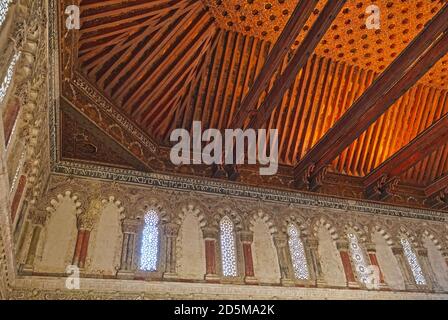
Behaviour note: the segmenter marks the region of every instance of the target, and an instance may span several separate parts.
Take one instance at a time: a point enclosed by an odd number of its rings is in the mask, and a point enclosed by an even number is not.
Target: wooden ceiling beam
[[[346,0],[340,1],[328,1],[324,8],[319,15],[317,19],[295,52],[291,60],[285,70],[276,81],[261,105],[258,110],[248,115],[252,118],[246,128],[261,128],[267,121],[276,107],[279,105],[284,95],[294,82],[299,72],[305,65],[311,55],[319,43],[346,2]]]
[[[448,188],[448,173],[447,173],[435,181],[425,188],[425,195],[428,196],[428,197],[433,195],[443,189]]]
[[[274,74],[278,69],[283,60],[308,20],[317,4],[319,0],[300,0],[287,24],[276,42],[264,64],[254,83],[243,100],[230,125],[231,128],[242,128],[246,119],[250,113],[254,111],[257,107],[258,102],[263,92],[267,89]]]
[[[233,119],[231,128],[241,128],[245,125],[246,119],[250,119],[247,128],[259,128],[264,125],[275,108],[282,100],[286,92],[295,81],[299,72],[304,66],[322,38],[346,2],[346,0],[328,1],[321,13],[295,52],[291,60],[286,67],[284,71],[280,70],[281,76],[277,79],[258,110],[257,105],[263,92],[266,90],[274,74],[279,68],[286,54],[303,27],[302,23],[306,23],[311,12],[305,18],[304,10],[299,7],[304,6],[310,11],[314,8],[318,1],[308,1],[304,5],[302,0],[296,8],[291,19],[289,21],[268,57],[261,71],[254,84],[243,101],[240,108]],[[228,176],[231,180],[236,180],[239,176],[237,167],[234,165],[223,169],[217,170],[213,170],[213,177],[221,176],[225,170]]]
[[[427,187],[424,190],[426,197],[424,204],[434,209],[444,210],[448,210],[448,173],[445,173],[445,175],[435,181]]]
[[[389,181],[394,181],[395,185],[398,182],[397,179],[400,175],[424,159],[436,149],[445,144],[448,139],[448,114],[445,114],[444,116],[414,139],[408,144],[383,163],[367,176],[364,178],[363,183],[366,188],[366,197],[373,199],[386,197],[388,192],[381,192],[382,188],[389,185]],[[387,188],[382,191],[387,191]]]
[[[309,187],[314,185],[313,181],[317,178],[321,179],[321,172],[325,170],[337,156],[349,146],[383,114],[388,110],[390,106],[406,92],[440,59],[448,52],[448,8],[447,3],[439,12],[426,26],[423,30],[374,82],[354,103],[316,145],[299,161],[294,170],[294,174],[297,187]]]

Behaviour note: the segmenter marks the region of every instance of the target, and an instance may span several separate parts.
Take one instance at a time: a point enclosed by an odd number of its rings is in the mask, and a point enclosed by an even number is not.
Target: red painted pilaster
[[[243,243],[243,250],[245,266],[245,276],[248,277],[254,277],[254,273],[253,260],[251,248],[251,243]]]
[[[356,282],[352,267],[349,255],[347,251],[340,251],[340,254],[347,282],[350,284],[350,283],[354,283]]]
[[[72,264],[78,266],[79,266],[79,264],[82,248],[85,231],[86,230],[78,230],[78,232],[76,244],[74,254],[72,261]]]
[[[80,268],[84,268],[87,255],[88,246],[90,237],[90,231],[88,230],[84,230],[84,236],[82,242],[79,260],[79,266]]]
[[[216,275],[216,241],[213,239],[206,239],[205,241],[206,267],[206,274],[209,275]]]
[[[384,276],[382,272],[375,252],[368,252],[371,264],[377,266],[380,274],[380,283],[383,284],[385,283],[384,278]]]
[[[26,183],[27,180],[25,175],[21,175],[18,184],[17,188],[12,201],[11,208],[11,221],[15,222],[14,221],[17,211],[19,207],[20,201],[22,198],[23,193],[25,189]]]

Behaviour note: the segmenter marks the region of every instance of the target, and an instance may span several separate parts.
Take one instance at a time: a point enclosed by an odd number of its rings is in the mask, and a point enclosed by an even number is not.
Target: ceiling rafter
[[[448,5],[445,5],[439,12],[427,25],[424,29],[411,43],[375,81],[312,149],[299,161],[294,170],[297,186],[308,186],[316,184],[312,181],[321,178],[329,164],[367,129],[399,98],[412,86],[442,57],[448,52],[448,38],[446,21],[448,21]]]
[[[81,31],[72,70],[85,79],[116,109],[139,129],[155,138],[161,151],[154,161],[155,168],[167,168],[156,161],[168,161],[167,154],[170,144],[170,133],[177,128],[191,129],[192,121],[201,120],[204,128],[217,128],[221,130],[231,127],[242,102],[257,80],[278,38],[300,0],[265,3],[242,0],[159,0],[101,1],[87,0],[81,2]],[[293,186],[293,168],[321,139],[347,111],[383,71],[418,34],[444,5],[438,2],[404,2],[400,0],[377,0],[376,4],[386,11],[387,19],[382,19],[381,30],[367,30],[365,24],[367,3],[347,2],[311,55],[261,126],[279,130],[279,173],[274,177],[261,177],[280,188]],[[448,53],[416,84],[333,160],[329,162],[329,173],[320,192],[328,193],[333,185],[354,186],[354,190],[340,194],[362,197],[363,178],[396,153],[448,111],[446,67],[448,63]],[[436,150],[400,176],[401,181],[397,196],[392,198],[392,202],[408,201],[412,198],[421,205],[424,199],[424,188],[448,171],[448,144]],[[256,101],[255,108],[260,106],[287,67],[295,51],[303,42],[328,0],[319,0],[311,15],[288,51],[283,57]],[[119,140],[139,157],[138,145],[129,145],[129,134],[124,141],[117,127],[100,127]],[[250,172],[255,171],[242,165],[242,183],[258,181]],[[197,169],[182,167],[179,172],[203,175],[209,175],[209,168]],[[133,102],[128,100],[144,81],[148,81]],[[318,173],[311,171],[311,175],[319,180]],[[257,114],[254,110],[244,121]]]
[[[242,128],[247,117],[251,112],[255,110],[261,95],[267,88],[274,74],[278,69],[284,58],[291,48],[291,47],[311,15],[318,2],[317,0],[300,0],[295,9],[292,15],[271,51],[253,85],[242,102],[230,126],[232,128]]]
[[[363,183],[366,187],[367,197],[374,199],[389,196],[387,186],[391,184],[391,180],[396,180],[404,172],[426,158],[428,154],[432,152],[448,141],[448,113],[419,135],[403,148],[401,149],[390,158],[384,162],[366,177],[364,179]],[[383,187],[387,187],[385,189],[381,192]]]
[[[427,198],[425,200],[425,204],[430,207],[435,209],[444,210],[448,209],[448,173],[445,173],[445,175],[435,181],[427,187],[425,189],[425,194]]]
[[[277,80],[258,110],[249,115],[251,118],[247,127],[250,128],[259,128],[264,125],[283,97],[285,93],[290,87],[296,78],[298,73],[303,67],[338,14],[345,4],[345,0],[341,1],[329,1],[319,15],[316,21],[313,25],[303,41],[296,50],[291,60],[285,70]],[[312,90],[315,91],[316,87]]]

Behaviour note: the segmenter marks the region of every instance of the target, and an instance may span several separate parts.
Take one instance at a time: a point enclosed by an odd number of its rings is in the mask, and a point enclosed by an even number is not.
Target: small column
[[[416,283],[409,265],[404,255],[404,252],[402,247],[400,246],[396,246],[391,248],[394,255],[396,259],[403,276],[406,290],[416,291],[417,289]]]
[[[249,231],[241,231],[240,234],[240,239],[242,244],[244,263],[245,277],[244,279],[245,283],[252,284],[258,284],[258,281],[255,277],[254,273],[253,258],[252,251],[251,247],[253,242],[253,233]]]
[[[206,227],[202,229],[205,243],[206,269],[205,280],[209,282],[219,282],[220,279],[217,273],[216,252],[216,245],[218,241],[218,229]]]
[[[125,219],[122,223],[123,241],[122,246],[122,250],[120,268],[116,276],[123,279],[134,279],[134,261],[135,241],[136,235],[138,231],[140,224],[139,220],[131,219]]]
[[[42,228],[42,225],[34,225],[33,227],[32,236],[30,244],[25,263],[21,268],[22,273],[27,274],[32,274],[34,270],[34,262],[36,254],[40,236]]]
[[[85,230],[78,230],[77,238],[75,248],[74,255],[72,260],[72,264],[78,266],[79,266],[79,261],[81,253],[81,250],[83,245]]]
[[[89,244],[91,230],[85,228],[84,233],[83,241],[80,254],[79,265],[80,268],[84,268],[87,255],[88,248]]]
[[[176,265],[176,241],[178,236],[179,226],[174,223],[168,223],[164,225],[165,240],[166,239],[165,271],[163,275],[163,279],[172,279],[177,278]]]
[[[347,287],[352,288],[360,288],[359,284],[356,280],[355,275],[353,271],[352,265],[349,253],[349,246],[348,241],[343,239],[340,239],[336,241],[336,245],[340,255],[346,277]]]
[[[26,258],[25,264],[20,266],[21,272],[25,274],[32,274],[34,270],[34,264],[38,246],[41,233],[42,230],[46,221],[46,213],[42,212],[35,212],[30,214],[31,226],[32,232],[31,239]]]
[[[304,245],[307,251],[310,258],[310,272],[312,272],[314,280],[315,280],[315,285],[318,287],[323,287],[327,284],[326,283],[323,273],[322,267],[320,261],[318,251],[318,239],[314,238],[307,238],[309,239],[304,239]]]
[[[90,234],[94,224],[93,220],[93,216],[87,214],[85,215],[81,215],[78,220],[78,232],[76,244],[74,253],[72,261],[72,264],[77,266],[80,268],[84,268],[87,255],[88,246],[89,244]]]
[[[447,266],[448,268],[448,249],[443,251],[442,250],[442,255],[444,258]]]
[[[374,243],[367,243],[366,245],[366,249],[370,263],[370,264],[375,266],[378,268],[379,272],[380,289],[387,289],[388,287],[386,283],[385,282],[384,275],[380,267],[377,257],[376,252],[376,248]]]
[[[90,201],[89,206],[86,212],[82,214],[78,217],[78,234],[72,264],[76,265],[80,268],[84,268],[88,249],[91,230],[92,230],[96,220],[100,213],[102,202],[98,199],[95,198]]]
[[[280,280],[282,285],[287,286],[294,286],[294,279],[292,271],[292,265],[290,257],[289,252],[287,237],[284,235],[275,235],[274,238],[274,244],[276,248],[277,252],[279,266],[281,274],[281,278]]]
[[[416,251],[417,254],[420,262],[423,274],[425,277],[426,282],[428,289],[436,291],[443,291],[439,284],[437,283],[437,279],[433,270],[430,262],[428,256],[428,250],[425,248],[418,248]]]

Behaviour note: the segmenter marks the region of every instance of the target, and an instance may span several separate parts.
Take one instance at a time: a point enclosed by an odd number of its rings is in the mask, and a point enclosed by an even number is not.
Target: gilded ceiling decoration
[[[436,0],[373,0],[367,1],[349,0],[326,34],[315,52],[319,55],[351,64],[380,73],[389,65],[421,30],[424,26],[442,7],[442,1]],[[273,43],[277,40],[299,0],[275,0],[269,1],[247,0],[202,0],[210,9],[220,28],[235,31],[242,34],[259,38]],[[423,78],[421,82],[444,90],[448,84],[448,54]],[[366,19],[370,16],[366,12],[367,7],[373,4],[380,8],[381,26],[379,30],[366,28]],[[313,14],[297,39],[293,48],[297,47],[303,39],[328,0],[320,0]]]

